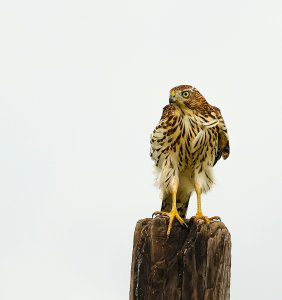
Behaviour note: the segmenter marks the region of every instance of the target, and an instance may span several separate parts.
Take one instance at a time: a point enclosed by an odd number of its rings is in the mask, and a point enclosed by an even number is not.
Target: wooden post
[[[166,237],[168,222],[167,218],[163,217],[157,217],[153,219],[144,219],[137,222],[134,235],[134,240],[131,269],[130,300],[226,300],[230,299],[230,280],[231,258],[231,240],[230,233],[222,222],[214,222],[206,225],[201,219],[197,221],[193,219],[187,220],[188,228],[185,228],[175,221],[169,238]]]

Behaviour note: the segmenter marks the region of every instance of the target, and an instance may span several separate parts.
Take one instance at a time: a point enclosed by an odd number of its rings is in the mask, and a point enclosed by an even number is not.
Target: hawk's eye
[[[188,91],[184,91],[183,93],[182,91],[182,95],[184,98],[188,98],[189,96],[189,92]]]

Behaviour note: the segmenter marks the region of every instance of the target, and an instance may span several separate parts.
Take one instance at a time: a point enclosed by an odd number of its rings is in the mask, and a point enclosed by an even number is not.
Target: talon
[[[184,221],[183,225],[184,225],[187,230],[188,228],[188,226]]]
[[[170,213],[167,212],[159,211],[155,211],[152,215],[152,219],[154,216],[161,215],[170,216],[168,214]]]
[[[169,223],[167,233],[167,237],[169,237],[172,228],[172,224],[175,217],[181,225],[183,225],[187,228],[188,228],[187,224],[184,221],[180,216],[177,211],[176,209],[172,209],[170,212],[158,211],[154,212],[152,215],[152,216],[157,215],[163,215],[169,217]]]
[[[211,221],[221,221],[221,218],[218,216],[208,217],[203,215],[202,212],[197,212],[196,217],[195,215],[195,219],[200,219],[204,220],[208,225]]]
[[[212,216],[214,217],[209,217],[209,220],[213,221],[217,221],[221,222],[221,218],[218,216]]]
[[[152,215],[152,217],[153,219],[156,214],[157,216],[157,212],[153,212]]]

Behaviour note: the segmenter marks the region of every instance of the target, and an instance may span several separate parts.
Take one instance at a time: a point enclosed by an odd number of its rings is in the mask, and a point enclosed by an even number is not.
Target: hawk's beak
[[[175,94],[176,96],[175,91],[171,91],[170,94],[169,102],[171,105],[174,101],[175,103]]]

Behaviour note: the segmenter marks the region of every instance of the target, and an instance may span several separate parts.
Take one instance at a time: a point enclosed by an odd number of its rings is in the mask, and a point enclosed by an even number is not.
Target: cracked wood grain
[[[179,223],[175,222],[170,236],[167,240],[166,234],[167,228],[167,219],[163,217],[157,217],[153,219],[144,219],[137,222],[134,235],[131,272],[130,293],[130,300],[226,300],[230,299],[230,280],[231,258],[231,240],[230,233],[222,222],[214,222],[206,225],[203,221],[196,221],[193,219],[187,220],[188,229],[182,227]]]

